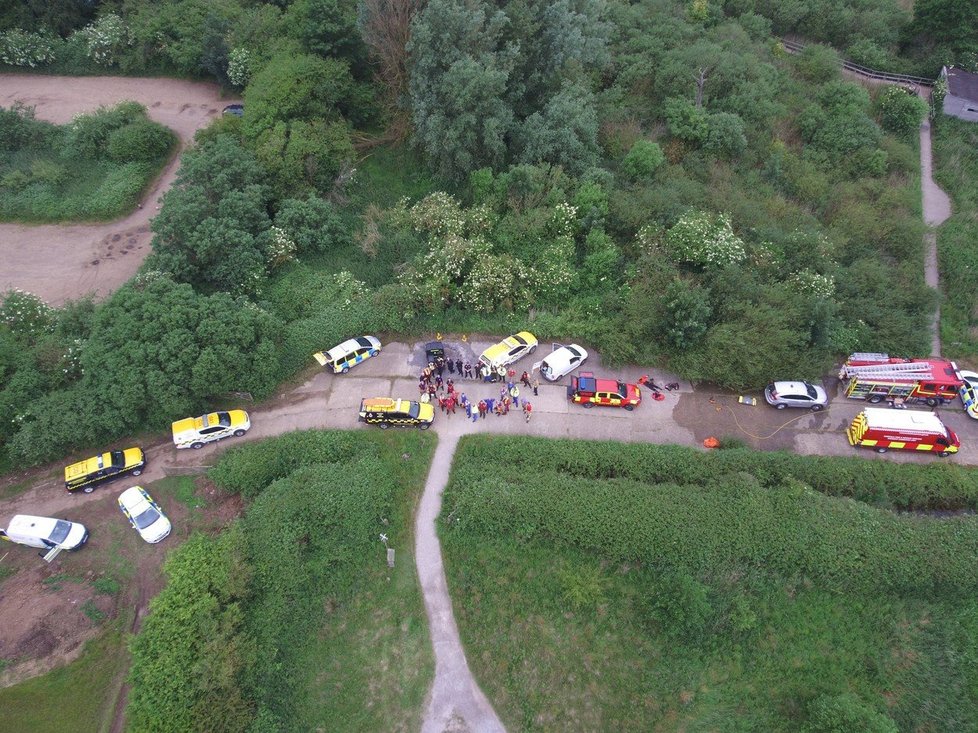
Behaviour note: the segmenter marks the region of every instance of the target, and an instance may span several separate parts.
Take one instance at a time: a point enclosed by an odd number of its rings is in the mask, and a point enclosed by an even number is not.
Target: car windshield
[[[817,396],[817,392],[813,385],[805,382],[805,386],[808,396],[814,400]]]
[[[409,408],[408,413],[411,418],[415,418],[419,417],[420,407],[419,403],[415,402],[411,402]]]
[[[134,518],[134,523],[138,529],[143,529],[151,525],[160,518],[160,513],[154,508],[150,506]]]
[[[627,389],[625,384],[621,382],[617,382],[617,390],[619,395],[624,396],[627,394]]]
[[[364,348],[372,348],[373,344],[367,339],[363,337],[358,337],[360,338],[355,339],[357,343],[360,346]]]
[[[50,542],[59,544],[65,541],[71,529],[71,523],[63,520],[57,520],[55,526],[48,539]]]
[[[120,468],[125,466],[125,457],[123,451],[111,451],[111,465],[114,467],[120,467]]]
[[[511,337],[513,341],[520,345],[526,345],[527,342],[522,338],[518,335],[514,335]]]
[[[217,415],[218,420],[218,424],[224,427],[230,427],[231,423],[231,420],[228,412],[218,412]]]
[[[579,356],[581,355],[579,351],[574,348],[570,346],[566,347],[566,348],[569,352],[575,356]]]

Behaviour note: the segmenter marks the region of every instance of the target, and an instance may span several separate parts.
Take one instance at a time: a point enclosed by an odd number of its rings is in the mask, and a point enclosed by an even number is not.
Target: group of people
[[[447,416],[455,413],[457,408],[465,409],[466,417],[474,422],[491,414],[499,416],[508,414],[512,408],[522,409],[525,421],[529,423],[532,412],[532,405],[524,396],[521,401],[519,386],[512,380],[517,373],[501,367],[501,376],[483,364],[478,371],[484,381],[495,381],[498,377],[508,381],[501,386],[499,396],[482,399],[476,402],[457,390],[452,375],[458,374],[462,378],[475,379],[472,363],[438,357],[434,362],[429,362],[419,376],[419,391],[423,402],[437,402],[441,412]],[[538,395],[539,380],[531,377],[527,371],[523,371],[519,381],[528,389],[533,389],[534,395]],[[446,377],[444,373],[446,369],[450,374]]]

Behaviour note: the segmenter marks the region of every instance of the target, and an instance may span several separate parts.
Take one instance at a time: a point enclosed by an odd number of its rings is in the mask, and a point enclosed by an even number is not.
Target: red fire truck
[[[875,353],[853,353],[839,372],[839,377],[846,385],[846,396],[875,403],[885,400],[901,404],[906,403],[923,402],[932,407],[950,402],[958,397],[963,381],[955,362],[940,358],[910,359],[891,357],[887,354]]]

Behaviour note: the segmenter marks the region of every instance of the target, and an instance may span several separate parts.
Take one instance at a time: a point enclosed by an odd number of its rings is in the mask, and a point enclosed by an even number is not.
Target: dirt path
[[[174,181],[179,161],[177,154],[149,189],[140,209],[114,222],[94,224],[38,225],[0,224],[0,293],[15,287],[35,293],[54,306],[90,293],[103,297],[117,289],[134,274],[150,251],[150,220],[157,210],[157,201]],[[7,107],[18,101],[34,107],[38,118],[60,124],[70,121],[74,115],[125,100],[134,100],[145,105],[152,119],[172,129],[179,136],[182,152],[198,129],[207,125],[231,100],[221,100],[217,85],[162,78],[90,77],[70,77],[0,74],[0,106]]]
[[[440,513],[442,493],[448,482],[452,461],[462,427],[468,424],[461,415],[459,420],[443,422],[444,429],[439,431],[439,439],[416,518],[415,533],[415,561],[424,598],[430,633],[435,655],[435,674],[422,726],[422,733],[440,733],[451,730],[478,731],[488,733],[501,733],[505,730],[490,703],[471,674],[455,621],[436,528],[436,520]]]
[[[922,203],[924,221],[928,228],[925,234],[925,283],[940,293],[936,229],[951,216],[951,204],[949,196],[937,185],[932,176],[932,147],[931,126],[928,118],[925,118],[920,127],[920,148]],[[940,323],[940,305],[939,302],[933,319],[931,356],[941,356]],[[929,99],[929,88],[922,95],[925,99]]]

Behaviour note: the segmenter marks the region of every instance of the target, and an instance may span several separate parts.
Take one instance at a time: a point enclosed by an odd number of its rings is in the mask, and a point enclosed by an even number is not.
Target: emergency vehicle
[[[641,403],[641,393],[639,387],[634,384],[628,384],[612,379],[595,378],[592,372],[581,372],[579,376],[571,376],[571,383],[567,388],[568,399],[575,403],[583,404],[584,407],[589,408],[596,404],[621,407],[629,411]]]
[[[321,366],[329,368],[335,373],[347,373],[351,367],[379,354],[382,347],[381,342],[376,337],[368,335],[348,340],[326,351],[318,352],[312,355]]]
[[[171,427],[173,442],[178,449],[187,448],[200,449],[207,443],[218,441],[231,436],[242,437],[251,427],[249,415],[245,410],[231,410],[210,413],[197,417],[185,418],[172,423]]]
[[[881,454],[890,449],[898,449],[936,453],[943,458],[959,450],[960,442],[956,434],[944,425],[935,413],[879,408],[866,408],[854,420],[846,432],[850,444],[857,447],[871,447]]]
[[[359,421],[378,425],[382,429],[386,429],[391,426],[404,427],[415,426],[422,430],[430,428],[434,418],[434,407],[429,403],[384,397],[379,398],[366,398],[361,401],[359,416]]]
[[[32,547],[50,550],[58,548],[65,550],[77,550],[88,540],[89,534],[84,525],[66,520],[26,515],[16,515],[11,520],[6,530],[0,530],[0,539],[6,540]]]
[[[538,346],[538,340],[531,332],[522,331],[507,338],[483,351],[479,358],[480,365],[487,367],[493,372],[502,373],[500,370],[528,354],[532,354]]]
[[[117,450],[103,453],[65,467],[64,471],[65,483],[67,491],[74,491],[80,488],[86,493],[90,493],[95,489],[95,484],[106,481],[128,474],[135,476],[141,475],[146,465],[145,455],[141,448],[136,447],[123,450]]]
[[[847,397],[878,403],[884,400],[898,400],[904,403],[924,402],[931,407],[947,403],[957,398],[963,382],[956,364],[952,361],[940,358],[918,359],[899,358],[879,353],[853,353],[840,370],[839,379],[848,382],[844,390]]]

